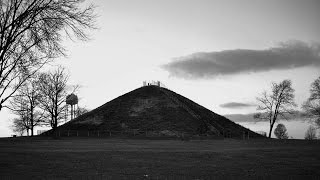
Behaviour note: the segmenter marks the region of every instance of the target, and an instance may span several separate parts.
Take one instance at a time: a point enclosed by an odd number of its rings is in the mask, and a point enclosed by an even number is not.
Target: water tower
[[[66,97],[66,104],[71,106],[71,112],[70,110],[71,120],[74,119],[75,113],[76,112],[75,105],[79,104],[78,103],[78,97],[74,94],[73,93],[69,95]]]

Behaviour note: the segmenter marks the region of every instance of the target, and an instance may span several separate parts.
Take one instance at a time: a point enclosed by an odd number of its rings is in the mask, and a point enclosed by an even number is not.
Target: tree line
[[[26,81],[12,98],[9,102],[11,104],[7,107],[17,116],[13,121],[13,131],[21,134],[26,131],[28,136],[30,131],[32,137],[34,134],[34,127],[39,126],[50,126],[54,131],[63,120],[67,121],[68,117],[68,106],[66,103],[67,94],[74,93],[79,90],[79,85],[71,86],[67,85],[69,77],[64,68],[63,67],[59,67],[52,71],[44,72],[35,74],[32,78],[30,78]],[[76,112],[76,117],[88,111],[84,108],[78,108]]]
[[[295,90],[292,88],[292,84],[291,80],[284,80],[278,83],[272,83],[270,92],[265,91],[257,98],[258,104],[257,110],[260,112],[254,114],[254,118],[257,119],[268,120],[270,128],[269,129],[268,137],[271,138],[272,131],[275,123],[280,118],[287,119],[287,116],[295,113],[297,111],[293,108],[298,107],[294,100],[295,95],[294,94]],[[304,111],[306,116],[310,118],[314,121],[316,125],[320,127],[320,76],[310,85],[310,95],[308,99],[302,104],[302,108]],[[280,139],[284,139],[288,138],[284,124],[278,124],[277,128],[275,129],[274,134]],[[314,139],[316,130],[310,126],[306,133],[305,138],[308,139]]]
[[[65,72],[64,68],[60,67],[54,70],[46,72],[41,72],[48,64],[54,61],[58,58],[66,55],[66,50],[62,45],[63,39],[68,38],[74,40],[78,40],[85,41],[89,40],[88,30],[95,29],[95,22],[94,6],[90,5],[83,7],[83,0],[74,0],[70,1],[62,0],[0,0],[0,111],[4,108],[9,108],[18,116],[13,121],[15,130],[21,132],[31,130],[32,136],[34,127],[44,123],[55,129],[61,120],[65,115],[64,111],[66,107],[64,103],[67,90],[67,84],[68,76]]]

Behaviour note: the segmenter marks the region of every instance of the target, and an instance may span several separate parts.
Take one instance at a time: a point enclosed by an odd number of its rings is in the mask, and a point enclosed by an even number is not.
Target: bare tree
[[[27,132],[27,135],[29,135],[29,127],[28,123],[27,118],[24,117],[26,116],[18,116],[20,117],[16,118],[13,119],[13,123],[11,127],[13,131],[13,132],[17,133],[21,136],[25,133],[23,132]]]
[[[288,139],[288,135],[287,130],[285,126],[286,125],[284,125],[280,123],[281,124],[278,124],[274,132],[275,136],[279,139]]]
[[[91,110],[86,109],[88,108],[82,107],[78,107],[76,111],[76,117],[80,116],[90,111]]]
[[[40,103],[40,107],[46,112],[47,116],[45,123],[50,126],[54,129],[56,129],[61,120],[65,118],[65,108],[67,108],[65,102],[67,94],[67,82],[69,77],[66,73],[64,68],[60,67],[54,71],[43,73],[40,76],[38,84],[39,86],[39,90],[41,94]]]
[[[38,89],[37,80],[33,78],[29,80],[24,83],[10,102],[11,106],[10,104],[9,110],[10,108],[16,115],[20,116],[20,120],[24,122],[25,125],[26,123],[27,129],[31,129],[31,136],[35,135],[34,134],[34,127],[40,125],[40,124],[43,120],[43,111],[39,109],[39,106],[40,94]],[[26,117],[21,117],[22,115]]]
[[[45,64],[57,57],[65,55],[65,49],[61,46],[62,37],[66,36],[70,38],[75,37],[81,40],[88,40],[88,35],[84,30],[94,28],[94,21],[95,17],[93,13],[94,7],[91,5],[83,9],[79,7],[83,0],[1,0],[0,3],[0,111],[5,106],[4,103],[19,89],[21,85]]]
[[[308,140],[312,140],[316,139],[316,130],[313,126],[309,126],[309,127],[305,134],[305,139]]]
[[[306,102],[304,102],[303,106],[302,106],[308,116],[315,120],[316,124],[320,127],[320,77],[318,77],[311,85],[310,92],[310,96]]]
[[[272,93],[268,94],[266,91],[262,93],[261,97],[258,97],[257,99],[259,103],[257,110],[262,111],[262,112],[255,114],[253,117],[257,119],[268,120],[270,125],[269,136],[271,139],[271,135],[274,124],[277,120],[279,116],[286,119],[286,115],[294,113],[293,107],[296,107],[296,104],[294,102],[294,90],[292,87],[292,82],[289,80],[284,80],[278,84],[276,83],[272,83]]]

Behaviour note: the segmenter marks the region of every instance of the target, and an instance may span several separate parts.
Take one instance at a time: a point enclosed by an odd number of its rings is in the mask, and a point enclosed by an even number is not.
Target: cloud
[[[256,105],[244,103],[234,102],[228,102],[230,103],[225,103],[220,105],[220,107],[224,108],[235,109],[243,108],[248,107],[252,107]]]
[[[170,73],[171,76],[188,79],[211,78],[222,75],[233,75],[242,73],[259,72],[274,70],[280,70],[311,66],[315,66],[320,67],[320,44],[309,44],[299,41],[289,41],[284,43],[280,43],[277,47],[273,47],[268,49],[262,50],[238,49],[213,52],[200,52],[185,56],[176,58],[171,62],[162,66],[166,70]]]

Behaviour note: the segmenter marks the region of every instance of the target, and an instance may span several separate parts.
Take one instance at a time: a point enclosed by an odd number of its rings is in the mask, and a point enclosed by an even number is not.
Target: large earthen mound
[[[171,136],[179,134],[188,134],[194,136],[216,136],[223,137],[242,138],[249,133],[251,138],[263,137],[262,136],[241,126],[222,116],[215,113],[192,101],[168,89],[153,85],[151,86],[145,86],[134,90],[110,101],[99,107],[59,127],[58,130],[83,131],[101,131],[121,132],[126,133],[153,132],[154,134]]]

